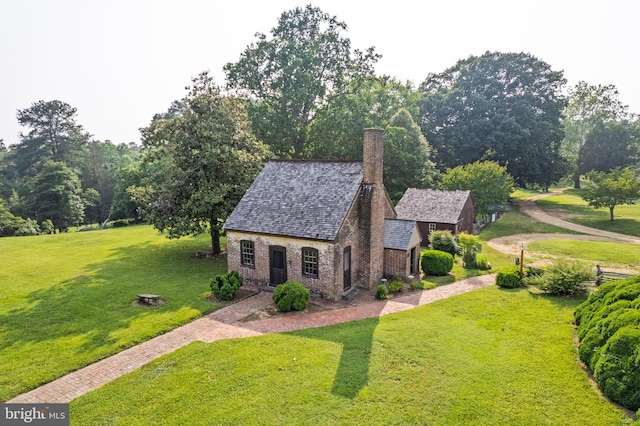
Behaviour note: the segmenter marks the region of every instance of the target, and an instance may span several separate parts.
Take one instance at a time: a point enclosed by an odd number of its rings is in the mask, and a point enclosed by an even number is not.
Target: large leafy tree
[[[488,161],[476,162],[462,166],[457,166],[446,171],[442,176],[440,188],[446,190],[470,190],[473,198],[475,209],[476,216],[485,216],[494,211],[505,203],[513,191],[513,179],[508,172],[506,167],[500,165],[496,162]]]
[[[384,143],[384,180],[385,186],[393,202],[397,202],[409,187],[420,187],[431,186],[437,171],[430,159],[430,148],[426,139],[408,111],[402,108],[393,116],[385,130]]]
[[[589,172],[587,176],[592,183],[589,187],[583,190],[582,198],[595,208],[604,207],[608,207],[610,212],[610,220],[614,221],[614,209],[616,205],[633,204],[640,196],[640,182],[633,171],[629,168],[617,168],[607,173],[596,171]]]
[[[82,197],[82,190],[79,178],[73,171],[62,162],[55,162],[50,160],[43,165],[41,172],[26,182],[21,188],[20,202],[27,216],[40,222],[49,219],[59,232],[65,231],[71,226],[80,224],[84,218],[84,205]]]
[[[350,41],[344,34],[347,30],[346,24],[316,7],[309,5],[304,8],[297,7],[280,15],[277,27],[272,28],[270,37],[262,33],[256,35],[257,41],[249,45],[242,54],[238,62],[226,64],[224,68],[227,77],[228,87],[250,95],[253,101],[249,111],[254,132],[258,138],[268,144],[276,155],[300,157],[306,149],[309,126],[316,114],[330,103],[332,99],[347,91],[354,80],[373,75],[373,66],[379,57],[371,47],[365,51],[352,50]]]
[[[135,199],[144,204],[146,217],[157,229],[168,232],[170,238],[199,234],[208,231],[211,236],[213,254],[220,253],[220,233],[223,224],[262,167],[269,155],[267,147],[255,139],[251,131],[244,103],[236,98],[223,96],[208,74],[204,73],[193,79],[193,84],[184,100],[186,107],[181,113],[171,118],[153,120],[149,127],[142,129],[142,139],[146,152],[144,159],[146,175],[141,186],[129,188]]]
[[[587,135],[584,143],[580,148],[578,160],[578,174],[584,174],[592,170],[608,172],[617,167],[623,168],[637,164],[640,159],[640,130],[637,124],[625,120],[598,123]]]
[[[35,176],[47,161],[61,162],[72,168],[79,168],[82,163],[85,145],[90,137],[76,121],[77,109],[60,100],[46,101],[41,100],[33,104],[28,108],[18,111],[17,116],[19,124],[28,129],[27,133],[21,133],[20,140],[13,152],[17,169],[20,176]]]
[[[580,176],[592,169],[583,169],[580,165],[586,161],[582,159],[583,149],[590,132],[607,123],[623,119],[628,116],[628,107],[621,102],[618,97],[618,91],[614,85],[591,85],[581,80],[574,86],[569,88],[568,93],[567,104],[563,112],[564,117],[563,122],[565,130],[565,135],[562,146],[563,153],[571,162],[574,171],[573,175],[575,188],[580,188]]]
[[[401,109],[407,110],[415,121],[419,118],[419,102],[422,95],[409,83],[402,83],[390,77],[371,77],[353,82],[347,92],[337,96],[323,109],[318,111],[310,126],[307,146],[304,153],[306,158],[329,159],[356,159],[362,156],[362,130],[369,127],[386,128],[395,114]]]
[[[533,184],[543,184],[553,170],[549,170],[550,166],[564,168],[564,164],[557,160],[563,133],[560,120],[565,103],[561,89],[565,83],[562,72],[552,70],[550,65],[529,54],[488,52],[481,56],[471,56],[439,74],[430,74],[421,86],[424,99],[421,106],[422,130],[434,149],[436,162],[440,168],[450,168],[479,161],[491,160],[507,166],[509,172],[520,185]]]

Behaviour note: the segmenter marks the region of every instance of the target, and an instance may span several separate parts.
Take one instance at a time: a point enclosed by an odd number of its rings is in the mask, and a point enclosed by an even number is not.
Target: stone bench
[[[159,295],[149,294],[139,294],[137,295],[139,303],[155,306],[157,306],[159,302]]]

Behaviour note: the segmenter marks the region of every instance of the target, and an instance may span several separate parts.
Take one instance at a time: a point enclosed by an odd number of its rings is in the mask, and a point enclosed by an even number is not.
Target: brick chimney
[[[375,128],[364,129],[363,152],[363,183],[370,184],[381,184],[383,181],[383,130]]]
[[[363,180],[361,188],[359,212],[360,224],[360,241],[361,285],[367,288],[371,289],[380,283],[384,269],[384,229],[385,191],[383,183],[383,129],[368,128],[364,129],[363,152]]]

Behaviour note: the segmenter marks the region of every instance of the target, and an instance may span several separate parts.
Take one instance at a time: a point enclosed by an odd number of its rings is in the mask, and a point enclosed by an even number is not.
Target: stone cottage
[[[472,233],[475,214],[473,201],[470,190],[443,190],[408,188],[395,207],[398,218],[416,221],[421,232],[423,246],[429,246],[429,234],[436,230],[450,230],[454,236],[462,232]]]
[[[274,286],[289,280],[301,281],[313,294],[335,301],[357,286],[372,288],[378,284],[384,276],[397,275],[405,278],[418,273],[420,234],[415,221],[399,220],[383,183],[383,131],[379,129],[364,129],[363,162],[274,160],[268,163],[251,186],[226,222],[228,269],[238,271],[244,282],[264,286]]]

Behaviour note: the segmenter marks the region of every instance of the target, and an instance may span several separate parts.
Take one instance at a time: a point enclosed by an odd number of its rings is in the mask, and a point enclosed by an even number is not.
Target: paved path
[[[172,352],[194,341],[212,342],[221,339],[238,338],[324,326],[384,315],[405,310],[491,285],[495,280],[495,275],[486,275],[467,279],[426,291],[417,292],[386,301],[376,301],[368,294],[350,306],[312,313],[294,313],[281,315],[267,319],[248,322],[239,322],[239,320],[272,304],[272,294],[262,292],[205,316],[174,330],[83,368],[8,401],[12,403],[66,403],[130,372],[161,356]]]
[[[612,232],[597,229],[577,224],[572,223],[550,215],[544,212],[535,202],[536,200],[554,194],[553,193],[542,194],[526,200],[519,201],[520,210],[540,222],[551,224],[560,227],[585,234],[616,240],[622,242],[636,244],[640,244],[640,238]]]

